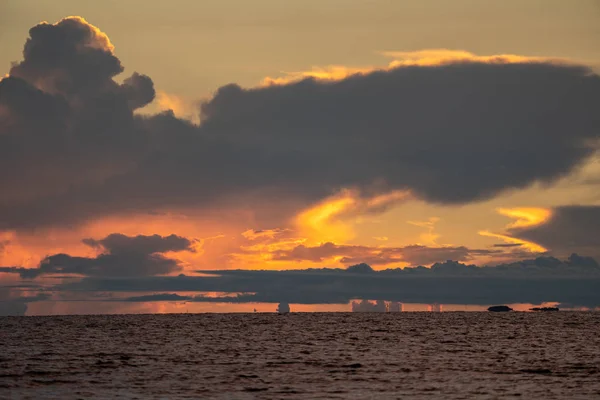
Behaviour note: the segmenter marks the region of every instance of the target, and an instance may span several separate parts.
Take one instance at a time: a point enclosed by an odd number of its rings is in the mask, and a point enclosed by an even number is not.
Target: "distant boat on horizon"
[[[488,308],[488,311],[493,312],[506,312],[513,311],[513,309],[505,305],[498,305],[496,306],[492,306]]]
[[[534,307],[529,309],[531,311],[552,312],[550,311],[559,311],[559,308],[557,307]]]
[[[285,302],[280,302],[276,310],[277,313],[281,314],[285,314],[290,313],[290,308],[289,304]]]

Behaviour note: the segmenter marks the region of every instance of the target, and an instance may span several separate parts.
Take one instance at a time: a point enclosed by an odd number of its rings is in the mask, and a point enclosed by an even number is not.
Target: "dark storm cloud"
[[[275,251],[272,255],[273,260],[286,261],[302,261],[323,262],[326,258],[341,257],[340,262],[347,265],[363,262],[373,265],[378,265],[405,262],[411,265],[428,265],[435,262],[449,260],[465,261],[479,255],[489,255],[498,253],[501,251],[481,249],[470,249],[464,246],[454,247],[439,247],[435,248],[421,245],[412,245],[401,247],[375,247],[356,245],[339,245],[329,242],[314,247],[299,245],[290,250]]]
[[[191,296],[182,296],[175,293],[167,293],[163,294],[159,294],[140,296],[129,297],[124,301],[135,302],[161,301],[188,301],[194,298]]]
[[[28,307],[27,304],[32,302],[49,300],[50,295],[42,292],[32,296],[15,296],[15,292],[10,289],[12,288],[0,287],[0,316],[20,316],[25,315]]]
[[[199,127],[166,113],[149,117],[133,116],[133,110],[151,101],[155,93],[150,78],[135,73],[121,85],[112,79],[124,69],[106,35],[80,18],[69,18],[54,24],[40,24],[31,29],[23,54],[23,61],[14,65],[0,86],[0,229],[20,229],[48,225],[73,224],[104,215],[186,207],[271,204],[270,217],[294,199],[296,207],[322,198],[343,187],[355,187],[367,195],[394,189],[409,189],[419,198],[438,203],[465,203],[493,196],[504,190],[524,187],[536,181],[550,182],[572,170],[591,154],[590,139],[596,139],[600,128],[600,78],[585,67],[538,61],[507,64],[463,61],[436,66],[406,66],[358,75],[336,82],[322,82],[309,79],[287,85],[245,89],[233,84],[219,88],[213,98],[202,105],[202,123]]]
[[[166,257],[159,253],[185,251],[193,251],[192,242],[186,238],[174,235],[164,237],[157,235],[147,236],[141,235],[130,237],[120,234],[112,234],[101,240],[83,239],[84,243],[103,252],[96,257],[77,257],[66,254],[57,254],[51,255],[42,260],[38,268],[31,269],[19,267],[1,267],[0,272],[19,273],[22,278],[34,278],[40,275],[55,274],[79,274],[89,276],[142,276],[166,274],[181,270],[181,266],[177,260]]]
[[[0,300],[0,316],[24,316],[28,308],[26,303],[13,301],[4,301]]]
[[[184,276],[172,277],[150,277],[134,279],[115,279],[87,278],[77,282],[57,286],[57,290],[143,292],[160,292],[151,297],[139,296],[133,297],[128,301],[157,301],[232,302],[285,302],[307,304],[330,303],[345,303],[355,298],[422,303],[484,304],[499,303],[538,303],[552,301],[581,305],[600,305],[600,268],[595,260],[573,254],[566,260],[544,257],[491,267],[479,267],[452,261],[434,264],[431,268],[422,267],[374,271],[366,267],[342,269],[318,269],[271,271],[229,270],[208,271],[217,276],[205,277]],[[202,295],[172,297],[177,292],[215,292],[238,293],[225,297],[209,297]]]
[[[585,254],[590,254],[596,257],[600,257],[600,206],[562,206],[554,209],[552,217],[548,221],[543,224],[527,228],[511,230],[510,234],[516,237],[537,243],[549,249],[555,254],[563,255],[575,251]]]
[[[600,119],[594,109],[600,102],[600,78],[582,67],[553,65],[544,63],[494,64],[461,62],[456,64],[424,67],[406,67],[354,76],[338,82],[318,82],[310,79],[290,85],[245,90],[234,85],[221,88],[202,108],[203,127],[231,139],[268,152],[288,151],[292,154],[305,154],[310,161],[298,166],[292,157],[286,163],[286,169],[295,180],[342,186],[358,185],[367,188],[377,178],[394,188],[409,188],[427,200],[445,203],[466,202],[490,196],[505,188],[525,186],[535,180],[549,181],[563,174],[584,157],[590,154],[591,149],[583,145],[586,139],[597,138]]]
[[[191,250],[192,243],[189,239],[179,236],[173,234],[165,237],[156,234],[151,236],[141,235],[133,237],[127,236],[122,234],[114,233],[101,240],[89,239],[84,239],[82,242],[92,247],[102,247],[112,254],[135,253],[143,254],[162,253],[170,251],[176,251]]]

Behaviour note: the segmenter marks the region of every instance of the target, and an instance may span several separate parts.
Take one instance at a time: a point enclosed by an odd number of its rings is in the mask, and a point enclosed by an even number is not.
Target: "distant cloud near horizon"
[[[420,245],[411,245],[400,247],[373,247],[361,245],[338,245],[334,243],[329,242],[316,246],[299,245],[290,250],[281,250],[273,252],[273,260],[296,262],[303,261],[322,262],[333,257],[339,258],[340,263],[347,265],[363,262],[373,265],[387,265],[395,263],[406,263],[413,266],[422,265],[428,265],[433,263],[447,260],[466,261],[480,255],[491,255],[502,252],[498,250],[480,249],[472,249],[462,246],[432,247]]]
[[[201,107],[201,124],[197,126],[168,112],[144,117],[133,112],[153,100],[155,93],[151,78],[135,72],[120,85],[113,79],[124,70],[107,35],[81,18],[72,16],[53,24],[43,23],[31,28],[22,59],[0,83],[0,190],[6,194],[0,202],[0,229],[28,229],[79,223],[105,216],[179,208],[276,202],[281,207],[288,203],[308,205],[337,192],[341,188],[353,188],[366,197],[401,189],[434,204],[463,204],[495,196],[508,189],[521,188],[538,181],[549,183],[568,173],[592,155],[600,123],[595,105],[600,101],[600,77],[584,66],[535,59],[509,60],[465,56],[442,64],[402,65],[385,70],[376,70],[331,82],[306,79],[289,84],[245,89],[233,84],[221,87]]]
[[[149,301],[176,301],[234,303],[273,302],[284,301],[297,304],[346,303],[354,299],[363,299],[421,303],[472,304],[515,303],[539,303],[553,301],[581,306],[596,306],[600,304],[600,293],[597,289],[600,282],[600,267],[595,259],[574,254],[565,260],[545,256],[491,267],[478,267],[453,261],[434,264],[431,268],[421,267],[375,271],[365,264],[350,267],[346,269],[316,269],[275,271],[227,270],[201,271],[211,273],[211,277],[188,276],[131,278],[110,279],[106,278],[86,278],[81,281],[59,285],[55,289],[66,291],[102,292],[107,291],[130,292],[155,292],[154,294],[112,299],[116,301],[144,302]],[[200,293],[196,295],[180,295],[176,292],[219,292],[230,295],[215,297]]]
[[[177,260],[166,257],[160,253],[186,251],[194,251],[191,240],[175,235],[164,237],[157,235],[148,236],[140,235],[131,237],[121,234],[112,234],[100,240],[90,239],[84,239],[82,243],[99,250],[100,254],[93,258],[72,256],[64,253],[50,255],[43,259],[37,268],[7,267],[0,267],[0,272],[13,273],[19,273],[22,278],[35,278],[41,275],[56,274],[73,274],[87,276],[142,276],[161,275],[176,272],[181,270],[180,264]]]

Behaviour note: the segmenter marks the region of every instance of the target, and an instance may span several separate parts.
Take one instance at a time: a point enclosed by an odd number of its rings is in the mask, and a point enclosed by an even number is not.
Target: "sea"
[[[600,399],[600,312],[555,312],[515,312],[499,313],[477,312],[320,313],[184,314],[0,317],[0,399],[490,399]]]

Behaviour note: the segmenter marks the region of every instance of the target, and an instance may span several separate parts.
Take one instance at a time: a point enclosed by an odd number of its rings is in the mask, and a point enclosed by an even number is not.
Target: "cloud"
[[[539,225],[544,223],[551,217],[552,213],[551,209],[537,208],[498,208],[497,212],[502,215],[515,219],[515,221],[507,226],[508,229],[514,229],[525,228]]]
[[[150,295],[129,297],[124,301],[135,302],[141,302],[162,301],[188,301],[194,298],[191,296],[182,296],[175,293],[166,293],[164,294],[156,294]]]
[[[123,71],[123,67],[117,57],[113,55],[114,48],[107,35],[80,17],[68,17],[54,24],[43,22],[30,29],[28,38],[23,51],[24,60],[14,65],[9,72],[11,76],[21,78],[46,92],[53,93],[77,93],[86,89],[95,90],[111,82],[111,78]]]
[[[510,230],[511,235],[521,239],[536,242],[552,250],[553,254],[564,255],[574,251],[600,257],[600,206],[582,206],[574,205],[554,208],[551,217],[542,224],[523,227],[516,227]]]
[[[120,85],[112,79],[124,69],[113,52],[114,48],[105,34],[79,17],[68,17],[54,24],[42,23],[32,28],[23,52],[23,61],[13,64],[8,76],[0,81],[0,179],[3,198],[0,202],[1,228],[45,225],[61,219],[64,213],[78,213],[84,208],[95,214],[103,208],[102,204],[83,199],[75,205],[69,204],[73,211],[61,210],[59,196],[70,196],[75,188],[84,186],[88,189],[129,168],[144,145],[144,139],[135,126],[133,110],[153,101],[154,93],[152,81],[148,77],[135,73]]]
[[[504,241],[511,245],[517,246],[527,250],[532,253],[547,253],[548,249],[536,243],[528,241],[512,236],[509,234],[496,233],[484,230],[478,232],[479,235],[499,239]]]
[[[27,304],[23,302],[9,301],[4,301],[0,300],[0,316],[22,316],[26,314],[27,308]]]
[[[309,304],[328,303],[347,303],[354,299],[363,299],[423,303],[469,304],[528,303],[538,304],[545,301],[553,301],[581,305],[600,305],[600,294],[597,289],[600,282],[600,267],[594,258],[572,255],[564,261],[551,257],[540,257],[492,267],[479,267],[452,261],[434,264],[431,268],[422,267],[374,271],[365,265],[346,269],[317,269],[270,271],[230,270],[210,270],[211,277],[184,276],[170,277],[111,278],[90,277],[80,281],[56,286],[54,290],[86,292],[106,291],[133,292],[156,292],[152,297],[137,296],[129,301],[153,301],[157,299],[199,302],[281,302]],[[172,296],[178,292],[212,292],[229,293],[229,296],[182,295]]]
[[[264,229],[260,230],[250,229],[242,232],[242,236],[246,239],[252,241],[260,240],[262,241],[267,240],[271,240],[277,237],[279,237],[286,233],[290,231],[289,229],[281,229],[275,228],[277,229]]]
[[[425,243],[437,246],[436,240],[441,236],[435,233],[435,226],[438,221],[439,223],[439,218],[435,217],[431,217],[426,221],[407,221],[410,225],[418,226],[426,229],[428,231],[420,235],[420,239]]]
[[[388,241],[389,239],[388,237],[384,236],[377,236],[372,238],[378,241]]]
[[[26,296],[15,296],[15,291],[11,290],[13,288],[0,287],[0,316],[24,316],[28,308],[27,304],[32,302],[49,300],[50,295],[42,292],[34,295]]]
[[[496,254],[500,251],[483,249],[469,249],[463,246],[453,247],[431,247],[420,245],[412,245],[401,247],[386,247],[382,246],[374,247],[359,245],[342,245],[329,242],[314,246],[299,245],[289,250],[277,250],[273,252],[272,259],[279,261],[299,261],[322,262],[333,258],[338,259],[340,263],[347,265],[362,262],[374,265],[402,264],[415,265],[428,265],[440,261],[451,259],[462,261],[469,260],[477,256]]]
[[[596,106],[600,100],[600,78],[586,67],[547,60],[501,56],[484,58],[468,55],[450,57],[442,63],[404,62],[331,81],[309,78],[286,84],[244,89],[234,84],[221,87],[201,105],[201,125],[195,125],[168,112],[154,115],[134,115],[134,111],[155,98],[151,78],[135,73],[120,85],[113,79],[124,70],[107,36],[80,17],[69,17],[54,24],[42,23],[32,28],[24,49],[22,61],[15,64],[0,86],[0,229],[28,229],[47,226],[70,226],[103,216],[189,208],[223,210],[239,207],[265,211],[261,217],[283,219],[345,189],[354,191],[359,199],[380,199],[363,210],[378,211],[397,201],[396,193],[442,204],[462,204],[492,197],[508,189],[523,188],[535,182],[550,183],[573,170],[592,154],[600,123]]]
[[[358,302],[352,302],[352,312],[386,312],[387,308],[386,303],[382,300],[377,300],[376,302],[372,302],[363,299],[362,301]]]
[[[468,63],[475,62],[489,64],[503,64],[536,62],[559,63],[569,64],[568,60],[556,58],[540,57],[528,57],[510,54],[484,56],[480,56],[466,51],[445,49],[429,49],[417,51],[381,51],[381,55],[394,59],[386,67],[349,67],[341,65],[330,65],[326,67],[313,66],[309,71],[286,72],[280,77],[268,77],[263,80],[262,84],[266,86],[273,85],[284,85],[303,80],[308,78],[323,81],[337,81],[349,78],[354,75],[363,75],[379,71],[388,71],[398,67],[417,66],[437,66],[464,62]]]
[[[316,241],[346,241],[353,238],[355,234],[349,221],[360,215],[384,212],[392,206],[411,198],[410,192],[397,190],[371,196],[366,196],[354,190],[345,189],[299,212],[294,221],[297,229],[311,240]]]
[[[114,233],[100,240],[91,239],[84,239],[83,242],[92,247],[100,247],[112,254],[119,254],[134,253],[143,254],[162,253],[170,251],[191,251],[192,242],[188,239],[174,234],[164,237],[156,234],[151,236],[139,235],[134,237],[130,237],[122,234]]]
[[[194,251],[190,239],[174,235],[166,236],[153,235],[149,236],[140,235],[131,237],[116,233],[99,240],[91,239],[84,239],[83,243],[102,252],[96,257],[79,257],[66,254],[56,254],[45,257],[37,268],[5,267],[0,268],[0,272],[19,273],[22,278],[32,278],[48,274],[75,274],[87,276],[138,276],[161,275],[176,272],[182,269],[179,262],[160,253],[187,251]]]

